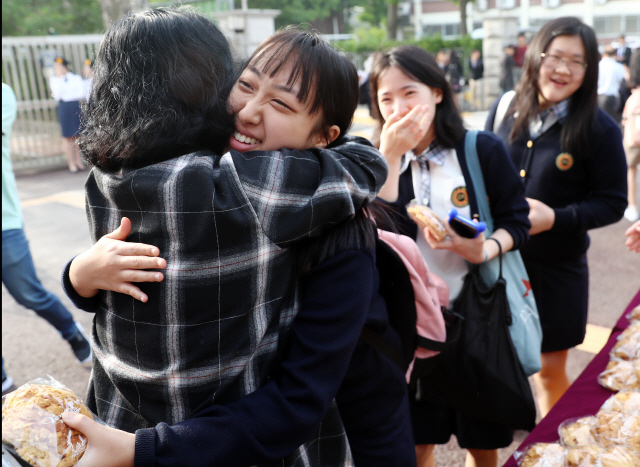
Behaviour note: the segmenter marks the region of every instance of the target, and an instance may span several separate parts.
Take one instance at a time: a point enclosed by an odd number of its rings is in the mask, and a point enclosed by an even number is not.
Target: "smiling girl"
[[[544,417],[570,385],[565,369],[568,350],[583,342],[586,330],[588,305],[588,270],[586,253],[589,245],[588,230],[614,223],[622,217],[626,206],[626,166],[620,131],[614,121],[597,107],[598,47],[594,30],[576,18],[564,17],[547,22],[536,35],[526,53],[523,76],[499,128],[494,127],[498,105],[494,104],[487,121],[487,129],[493,129],[504,142],[525,186],[525,194],[530,207],[531,239],[520,249],[536,299],[543,331],[542,354],[542,369],[535,377],[540,411]]]

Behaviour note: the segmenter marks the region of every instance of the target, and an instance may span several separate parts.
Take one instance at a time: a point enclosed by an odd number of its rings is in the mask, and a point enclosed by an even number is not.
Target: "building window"
[[[448,24],[444,26],[444,32],[443,36],[455,36],[459,35],[459,24],[455,23],[457,24]]]
[[[632,16],[626,16],[625,19],[625,25],[624,29],[625,33],[629,34],[630,33],[639,33],[640,31],[640,17],[639,15],[636,15]]]
[[[605,17],[600,17],[594,18],[594,28],[597,34],[613,34],[621,32],[621,16],[607,16]]]

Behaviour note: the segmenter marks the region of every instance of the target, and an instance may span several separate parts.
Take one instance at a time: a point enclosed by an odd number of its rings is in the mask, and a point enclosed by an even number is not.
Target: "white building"
[[[609,43],[623,33],[627,36],[627,42],[633,36],[640,36],[640,0],[477,0],[467,5],[467,32],[482,28],[482,23],[485,18],[506,17],[515,17],[519,19],[520,30],[536,30],[548,20],[563,16],[575,16],[580,18],[586,23],[593,26],[601,43]],[[429,36],[439,33],[444,39],[453,38],[459,35],[460,14],[459,7],[449,2],[437,0],[410,0],[405,3],[412,4],[412,18],[415,25],[415,13],[418,9],[419,22],[422,36]]]

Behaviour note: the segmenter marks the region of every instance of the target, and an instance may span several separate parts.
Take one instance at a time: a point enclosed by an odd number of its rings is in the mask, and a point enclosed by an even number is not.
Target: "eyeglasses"
[[[587,67],[586,63],[579,61],[572,61],[568,58],[564,58],[554,55],[546,55],[545,53],[541,53],[542,63],[544,67],[550,70],[554,70],[561,64],[559,63],[564,63],[567,68],[573,74],[578,75],[584,73]]]

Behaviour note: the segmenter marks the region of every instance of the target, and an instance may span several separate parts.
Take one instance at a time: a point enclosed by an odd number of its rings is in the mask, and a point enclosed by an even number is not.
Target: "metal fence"
[[[15,171],[21,171],[31,169],[61,167],[66,166],[66,160],[63,154],[61,132],[56,110],[56,102],[51,96],[48,81],[53,72],[53,64],[56,57],[61,56],[68,60],[70,72],[81,74],[85,59],[92,57],[103,35],[64,35],[58,36],[2,37],[2,81],[13,88],[18,101],[17,114],[11,137],[11,151]]]

